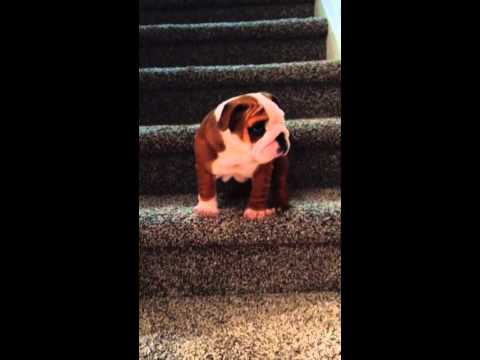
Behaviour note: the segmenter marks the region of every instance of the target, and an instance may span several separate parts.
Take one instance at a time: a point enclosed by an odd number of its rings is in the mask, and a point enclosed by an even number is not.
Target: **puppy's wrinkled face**
[[[234,147],[238,148],[241,152],[248,151],[254,161],[260,164],[267,163],[278,157],[286,156],[290,148],[289,132],[285,124],[284,113],[278,104],[278,100],[272,95],[268,93],[250,93],[230,99],[220,104],[215,110],[215,115],[218,127],[222,133],[226,146]]]

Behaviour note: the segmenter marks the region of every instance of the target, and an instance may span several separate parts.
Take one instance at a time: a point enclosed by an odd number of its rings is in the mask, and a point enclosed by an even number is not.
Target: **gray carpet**
[[[259,246],[175,248],[141,249],[139,281],[140,285],[140,297],[190,296],[222,294],[266,293],[285,293],[299,291],[340,291],[341,260],[340,247],[336,245],[321,245],[275,246]]]
[[[292,209],[258,222],[252,222],[242,218],[243,202],[230,199],[219,199],[220,217],[215,219],[200,219],[191,211],[196,202],[194,194],[157,197],[143,195],[140,199],[140,244],[141,264],[140,279],[142,296],[190,295],[224,293],[275,292],[325,290],[340,290],[340,193],[338,189],[296,191],[292,196]]]
[[[139,70],[139,93],[140,125],[179,124],[198,124],[205,115],[225,99],[245,93],[263,91],[272,92],[279,100],[288,118],[315,118],[340,116],[340,99],[341,67],[339,61],[310,61],[275,64],[223,66],[202,66],[167,68],[147,68]]]
[[[325,59],[326,54],[325,41],[318,41],[326,38],[328,25],[325,19],[314,17],[309,18],[268,20],[249,22],[187,24],[183,25],[173,24],[141,26],[139,30],[140,46],[140,67],[166,67],[200,65],[224,65],[247,64],[279,63],[309,60],[313,58]],[[191,51],[193,42],[195,46],[195,51]]]
[[[308,17],[314,15],[314,1],[310,0],[236,0],[232,2],[231,0],[139,0],[139,24],[190,23],[251,21],[269,19]]]
[[[308,190],[298,191],[291,194],[291,204],[292,208],[271,218],[262,219],[261,224],[241,218],[246,199],[219,198],[220,215],[216,218],[200,218],[193,213],[193,208],[197,200],[195,194],[162,196],[141,196],[139,213],[140,233],[140,245],[145,248],[166,247],[225,246],[264,245],[334,244],[340,244],[340,227],[341,205],[339,189]]]
[[[340,297],[339,293],[324,292],[322,293],[296,293],[276,295],[251,294],[242,296],[223,296],[184,298],[163,298],[142,299],[140,307],[140,359],[272,359],[341,360]]]

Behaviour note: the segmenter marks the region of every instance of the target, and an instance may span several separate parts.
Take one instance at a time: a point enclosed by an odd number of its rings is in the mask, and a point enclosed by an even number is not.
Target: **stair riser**
[[[253,6],[234,6],[226,8],[224,7],[193,8],[181,9],[140,9],[140,16],[139,20],[141,25],[174,23],[181,24],[195,23],[216,22],[251,21],[258,20],[288,18],[300,18],[314,16],[314,7],[313,2],[309,4],[288,4]]]
[[[139,166],[139,194],[155,194],[196,193],[195,159],[193,153],[189,153],[170,155],[164,155],[153,158],[141,158]],[[341,158],[339,149],[331,149],[329,150],[300,150],[293,152],[289,155],[290,163],[289,177],[288,181],[290,189],[297,189],[315,187],[334,187],[340,185],[340,164]],[[228,191],[231,186],[218,180],[216,189],[220,192]]]
[[[226,294],[259,293],[289,292],[302,291],[340,291],[340,265],[341,261],[340,248],[331,244],[324,246],[274,247],[264,247],[260,246],[237,248],[196,248],[162,249],[158,251],[140,251],[140,296],[180,296]]]
[[[195,65],[228,65],[274,63],[316,60],[321,60],[326,58],[325,38],[315,39],[292,39],[287,42],[283,40],[234,41],[230,41],[195,43],[169,44],[153,44],[145,42],[140,50],[140,67],[169,67]]]
[[[220,103],[226,99],[246,93],[264,91],[270,92],[280,99],[281,106],[288,118],[311,118],[341,116],[340,91],[340,86],[339,82],[302,83],[279,85],[262,84],[223,88],[220,83],[214,84],[209,88],[185,89],[146,90],[140,87],[139,105],[140,111],[140,125],[181,124],[197,124],[213,109]]]

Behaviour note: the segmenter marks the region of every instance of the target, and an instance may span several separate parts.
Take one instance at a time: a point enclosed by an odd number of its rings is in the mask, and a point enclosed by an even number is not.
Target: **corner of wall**
[[[315,0],[315,16],[325,17],[328,21],[327,52],[327,60],[341,60],[341,0]]]

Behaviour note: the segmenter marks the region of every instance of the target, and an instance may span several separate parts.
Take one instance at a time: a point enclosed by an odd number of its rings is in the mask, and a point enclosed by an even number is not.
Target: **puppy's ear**
[[[222,112],[220,119],[217,126],[222,132],[228,128],[233,133],[240,125],[243,118],[244,113],[249,107],[248,105],[240,103],[232,103],[232,102],[225,105]]]
[[[275,103],[280,107],[280,104],[278,98],[272,94],[267,92],[261,92],[261,94],[273,101]]]

